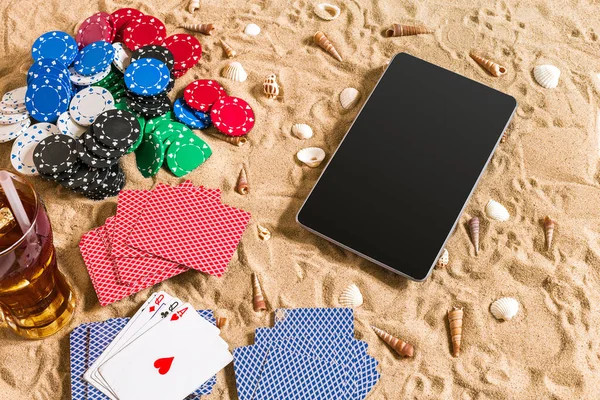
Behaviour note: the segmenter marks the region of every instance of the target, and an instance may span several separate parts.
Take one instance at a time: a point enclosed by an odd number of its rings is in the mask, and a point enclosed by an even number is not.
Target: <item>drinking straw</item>
[[[24,235],[25,235],[31,224],[27,214],[9,173],[5,171],[0,171],[0,185],[4,192],[20,227]]]

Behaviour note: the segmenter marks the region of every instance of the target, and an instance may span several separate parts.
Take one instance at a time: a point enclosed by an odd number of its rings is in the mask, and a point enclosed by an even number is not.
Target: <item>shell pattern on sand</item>
[[[309,125],[305,124],[296,124],[292,126],[292,134],[299,139],[303,139],[303,140],[311,138],[313,135],[313,131],[312,129]]]
[[[430,34],[434,32],[426,27],[394,24],[386,31],[386,37],[392,37],[409,36],[423,34]]]
[[[312,168],[316,168],[321,164],[325,157],[325,152],[321,148],[313,147],[308,147],[310,148],[305,148],[297,152],[297,157],[299,161]]]
[[[511,217],[508,211],[503,205],[499,203],[494,200],[490,199],[486,205],[485,210],[487,217],[496,221],[503,222],[507,221]]]
[[[545,88],[550,89],[555,89],[558,85],[561,72],[556,66],[550,65],[539,65],[534,68],[534,77],[538,84]]]
[[[488,71],[491,75],[495,77],[499,77],[507,73],[507,69],[499,64],[488,59],[478,55],[474,53],[470,53],[471,58],[477,62],[481,67]]]
[[[344,89],[340,94],[339,99],[341,104],[344,109],[350,109],[354,107],[359,101],[361,97],[361,93],[355,88],[350,87]]]
[[[454,357],[458,357],[460,354],[462,338],[462,333],[463,319],[464,315],[463,308],[455,307],[450,311],[448,313],[448,318],[451,336],[452,346],[452,353]]]
[[[339,302],[343,307],[350,308],[358,308],[363,304],[364,300],[361,292],[357,285],[353,283],[346,287],[339,297]]]
[[[510,320],[518,313],[519,309],[519,304],[517,300],[513,298],[505,297],[497,300],[492,303],[490,307],[490,311],[495,318],[499,320]]]
[[[181,27],[187,30],[204,34],[205,35],[212,35],[212,32],[215,28],[213,24],[183,24]]]
[[[546,250],[550,250],[550,249],[552,245],[555,227],[556,224],[554,220],[553,220],[548,216],[546,216],[544,220],[545,235],[546,243]]]
[[[268,99],[276,99],[279,95],[279,86],[277,82],[277,78],[275,74],[269,74],[265,79],[263,83],[263,90]]]
[[[267,309],[260,284],[257,274],[253,273],[252,275],[253,295],[253,307],[255,312],[263,311]]]
[[[475,250],[475,254],[478,255],[479,251],[479,240],[480,222],[478,217],[472,217],[474,218],[470,219],[468,223],[469,227],[471,240],[474,246]]]
[[[342,58],[331,42],[323,32],[317,31],[313,37],[316,44],[334,57],[341,62]]]
[[[320,3],[315,6],[313,10],[315,14],[320,18],[324,20],[329,21],[336,19],[340,15],[341,11],[339,7],[335,5],[327,3]]]
[[[242,165],[238,178],[236,186],[236,192],[242,195],[244,195],[248,194],[250,190],[248,182],[247,175],[245,168]]]
[[[414,347],[410,344],[405,342],[374,326],[371,327],[379,337],[391,347],[399,354],[406,357],[412,357],[414,354]]]
[[[221,74],[224,77],[232,80],[238,82],[245,82],[248,76],[242,65],[238,62],[232,62],[224,67]]]

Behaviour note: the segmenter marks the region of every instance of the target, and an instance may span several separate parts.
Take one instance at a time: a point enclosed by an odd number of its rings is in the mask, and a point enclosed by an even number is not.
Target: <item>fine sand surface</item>
[[[224,202],[252,212],[252,220],[222,280],[191,271],[108,307],[100,308],[77,246],[80,236],[115,213],[115,199],[95,203],[68,192],[54,184],[32,179],[44,199],[53,222],[60,267],[74,286],[79,302],[73,323],[57,335],[43,341],[25,341],[0,328],[0,399],[69,399],[69,331],[79,323],[132,315],[152,290],[165,290],[201,308],[211,308],[230,321],[222,333],[232,348],[253,343],[254,328],[272,325],[272,314],[252,312],[250,273],[259,272],[269,307],[334,307],[343,288],[354,281],[362,289],[366,302],[356,313],[356,336],[369,343],[369,352],[380,361],[381,379],[368,398],[373,399],[598,399],[600,395],[600,129],[597,124],[600,95],[600,5],[599,1],[517,0],[492,1],[329,0],[341,6],[343,14],[333,22],[320,21],[312,12],[312,1],[201,0],[201,9],[193,16],[186,11],[187,0],[122,1],[63,0],[31,1],[3,0],[0,4],[0,88],[2,92],[23,85],[32,42],[45,31],[56,29],[72,32],[83,19],[100,10],[110,12],[128,5],[165,20],[169,33],[182,32],[175,27],[182,22],[215,23],[216,35],[199,37],[205,50],[200,65],[178,81],[174,95],[195,78],[216,78],[227,61],[217,40],[223,36],[238,52],[238,58],[250,75],[242,85],[220,79],[230,94],[247,99],[257,114],[257,123],[245,148],[207,138],[215,153],[208,163],[187,177],[196,184],[222,189]],[[505,142],[499,147],[449,242],[450,266],[435,270],[426,283],[411,283],[304,231],[295,223],[295,214],[322,171],[300,166],[294,154],[304,146],[321,146],[331,155],[361,107],[346,111],[339,106],[338,95],[344,87],[356,87],[366,96],[373,88],[387,59],[402,50],[517,97],[519,106]],[[463,352],[458,359],[451,358],[446,312],[456,303],[465,306]],[[399,359],[369,328],[372,323],[416,345],[414,359]],[[163,169],[153,180],[140,177],[132,154],[124,159],[128,189],[148,189],[160,182],[180,182]],[[505,295],[518,298],[522,309],[512,322],[499,323],[489,313],[490,302]],[[534,65],[552,63],[563,71],[558,89],[548,91],[536,84],[531,73]],[[424,24],[436,31],[433,35],[387,39],[381,32],[394,22]],[[507,66],[508,75],[493,79],[467,56],[474,48]],[[236,399],[233,365],[220,374],[212,399]],[[483,207],[491,197],[505,205],[512,215],[507,223],[492,223],[483,216]],[[262,96],[262,79],[275,72],[283,86],[283,97],[273,102]],[[481,254],[475,258],[465,222],[474,215],[482,219]],[[345,60],[340,63],[313,44],[310,37],[323,29]],[[232,191],[242,162],[247,164],[252,193],[244,198]],[[542,219],[550,214],[558,223],[553,250],[545,252]],[[291,125],[302,122],[312,125],[316,136],[304,142],[290,136]],[[265,243],[257,239],[257,222],[271,229],[274,237]],[[250,21],[262,26],[262,33],[254,39],[241,33]],[[9,168],[10,143],[0,145],[0,166]],[[368,189],[369,182],[356,182],[357,190]]]

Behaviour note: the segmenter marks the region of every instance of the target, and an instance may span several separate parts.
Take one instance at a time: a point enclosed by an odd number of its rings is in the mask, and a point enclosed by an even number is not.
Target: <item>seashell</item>
[[[442,253],[437,262],[436,266],[439,267],[446,267],[449,263],[449,254],[446,248],[445,247]]]
[[[386,37],[412,36],[410,35],[428,34],[433,33],[433,31],[427,28],[418,26],[414,26],[397,24],[392,24],[391,28],[386,31]]]
[[[315,147],[308,147],[310,148],[305,148],[297,152],[297,157],[299,161],[312,168],[316,168],[321,164],[325,157],[325,153],[322,149]]]
[[[238,82],[245,82],[248,76],[246,72],[242,66],[239,62],[232,62],[224,67],[221,74],[224,77],[232,80]]]
[[[227,43],[222,39],[220,39],[220,42],[228,58],[232,58],[237,54],[235,50]]]
[[[216,327],[220,329],[222,329],[225,325],[227,321],[228,320],[224,317],[216,317]]]
[[[218,132],[212,132],[207,130],[203,131],[203,132],[221,140],[235,145],[239,147],[243,146],[248,140],[245,136],[239,136],[235,137],[222,134]]]
[[[270,239],[271,237],[271,232],[266,228],[260,225],[257,225],[258,234],[259,238],[263,241],[266,241]]]
[[[318,31],[314,34],[313,38],[316,44],[317,44],[323,49],[334,57],[341,63],[342,59],[340,55],[333,45],[323,32]]]
[[[312,137],[313,135],[313,131],[311,127],[309,125],[305,124],[296,124],[292,126],[292,132],[297,138],[302,139],[308,139]]]
[[[362,294],[360,290],[356,284],[352,284],[347,287],[344,290],[341,294],[339,298],[339,302],[343,307],[350,308],[356,308],[360,307],[363,303],[363,298]]]
[[[259,282],[258,277],[255,273],[252,274],[253,296],[253,307],[255,312],[262,311],[267,309],[265,301],[263,296],[261,287]]]
[[[258,25],[251,23],[246,26],[244,30],[244,33],[250,36],[257,36],[261,31],[260,27]]]
[[[329,21],[336,19],[340,15],[341,11],[339,7],[335,5],[327,3],[321,3],[316,5],[313,10],[316,15],[320,18],[324,20]]]
[[[405,342],[374,326],[370,326],[380,338],[390,346],[399,354],[406,357],[412,357],[414,354],[414,347],[410,344]]]
[[[344,109],[348,109],[352,108],[357,104],[361,97],[361,93],[355,88],[350,87],[343,90],[340,94],[340,103]]]
[[[471,58],[477,62],[481,67],[488,71],[491,75],[495,77],[499,77],[507,73],[507,69],[503,66],[488,59],[477,55],[473,53],[470,53]]]
[[[489,200],[485,208],[485,211],[488,218],[501,222],[505,222],[510,218],[510,214],[504,206],[497,202],[493,200]]]
[[[475,217],[468,221],[469,226],[471,239],[473,244],[475,248],[475,254],[478,255],[479,251],[479,237],[480,223],[479,218]]]
[[[490,311],[495,318],[499,320],[510,320],[518,313],[519,309],[519,304],[517,300],[513,298],[505,297],[506,298],[501,298],[493,302],[490,307]]]
[[[558,68],[552,65],[540,65],[535,67],[533,71],[534,77],[538,84],[545,88],[550,89],[556,88],[558,85],[561,72]]]
[[[554,231],[556,223],[548,216],[546,216],[544,220],[545,235],[546,241],[546,250],[550,250],[552,244]]]
[[[244,167],[242,166],[238,179],[235,190],[241,195],[245,195],[249,193],[249,188],[246,171]]]
[[[263,84],[263,90],[268,99],[276,99],[279,94],[279,86],[277,83],[277,78],[275,74],[271,74],[266,77],[266,78]]]
[[[188,11],[193,14],[194,12],[200,8],[200,0],[190,0],[188,7]]]
[[[181,27],[187,30],[201,33],[205,35],[212,35],[212,32],[215,28],[213,24],[183,24]]]
[[[462,329],[464,312],[462,307],[460,308],[455,306],[452,310],[448,312],[448,317],[450,329],[453,350],[452,353],[454,357],[458,357],[460,353],[461,344],[462,338]]]

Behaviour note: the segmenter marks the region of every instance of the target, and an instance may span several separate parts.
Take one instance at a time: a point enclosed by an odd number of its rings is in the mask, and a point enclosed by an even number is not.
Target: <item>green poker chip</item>
[[[154,118],[148,119],[144,132],[147,133],[153,132],[157,125],[161,123],[161,122],[168,121],[175,122],[175,117],[172,111],[168,111],[168,112],[160,116]]]
[[[135,151],[137,166],[141,174],[146,178],[155,176],[157,174],[164,162],[165,156],[165,151],[163,143],[154,134],[150,133],[143,135],[143,139]]]
[[[185,125],[178,122],[168,121],[163,121],[155,126],[153,133],[160,138],[160,140],[164,141],[166,137],[171,136],[175,132],[179,132],[183,134],[190,134],[195,136],[192,130]]]
[[[174,138],[168,148],[165,156],[165,160],[169,169],[175,176],[180,177],[190,173],[206,161],[205,153],[210,150],[209,146],[201,139],[193,134],[183,134],[183,138]]]

